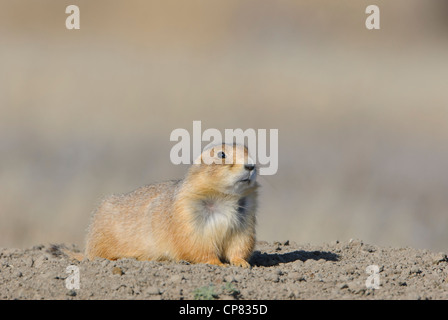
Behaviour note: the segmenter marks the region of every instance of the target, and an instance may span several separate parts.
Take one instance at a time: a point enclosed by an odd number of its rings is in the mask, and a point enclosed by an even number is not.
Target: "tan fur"
[[[257,200],[257,184],[255,180],[255,172],[246,169],[243,164],[232,164],[218,163],[208,164],[201,161],[197,164],[193,164],[184,179],[145,186],[127,194],[110,196],[103,201],[94,214],[87,237],[85,254],[88,259],[99,257],[113,260],[121,258],[135,258],[141,260],[184,260],[194,263],[204,263],[220,265],[224,262],[243,267],[249,267],[248,260],[252,254],[255,242],[255,231]],[[239,160],[247,164],[248,158],[247,148],[236,145],[223,145],[204,152],[199,159],[210,154],[216,161],[219,150],[228,154],[233,153],[234,162]],[[237,159],[237,150],[245,159]],[[250,181],[240,181],[252,174]]]

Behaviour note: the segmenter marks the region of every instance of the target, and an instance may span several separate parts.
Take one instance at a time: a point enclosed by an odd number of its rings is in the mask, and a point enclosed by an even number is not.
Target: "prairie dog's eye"
[[[224,159],[225,157],[226,159],[226,154],[222,151],[221,151],[217,153],[218,158]]]

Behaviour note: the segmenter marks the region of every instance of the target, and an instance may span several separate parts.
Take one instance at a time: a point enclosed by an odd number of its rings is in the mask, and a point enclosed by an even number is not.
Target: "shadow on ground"
[[[263,253],[259,251],[255,251],[252,256],[249,263],[253,266],[262,266],[267,267],[279,265],[281,263],[290,263],[299,260],[304,261],[312,259],[313,260],[318,260],[322,259],[326,261],[338,261],[340,257],[336,254],[331,252],[323,251],[309,251],[297,250],[292,252],[282,253]]]

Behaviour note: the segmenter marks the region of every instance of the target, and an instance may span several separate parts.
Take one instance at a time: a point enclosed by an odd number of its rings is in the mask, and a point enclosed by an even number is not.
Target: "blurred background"
[[[202,128],[279,129],[279,168],[276,175],[260,177],[261,191],[258,230],[259,240],[291,240],[300,243],[312,243],[359,238],[369,243],[388,246],[408,246],[446,251],[448,239],[448,3],[444,0],[397,0],[393,1],[321,0],[127,1],[0,0],[0,247],[27,247],[47,242],[84,244],[84,236],[92,211],[103,196],[113,193],[125,193],[147,183],[182,177],[189,166],[175,166],[169,160],[171,130],[182,127],[192,132],[192,120],[202,120]],[[377,4],[381,11],[381,30],[365,29],[366,6]],[[81,30],[67,30],[65,7],[74,3],[80,7]]]

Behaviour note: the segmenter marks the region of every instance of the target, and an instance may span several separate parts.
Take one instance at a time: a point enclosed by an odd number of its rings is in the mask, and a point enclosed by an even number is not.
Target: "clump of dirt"
[[[271,243],[259,242],[250,261],[252,268],[220,267],[211,265],[167,262],[143,261],[124,259],[113,261],[102,259],[78,262],[63,256],[56,256],[51,253],[50,246],[39,245],[28,249],[0,249],[0,299],[181,299],[341,299],[448,299],[448,260],[446,254],[410,248],[389,248],[366,244],[356,240],[318,245],[301,245],[287,241]]]

